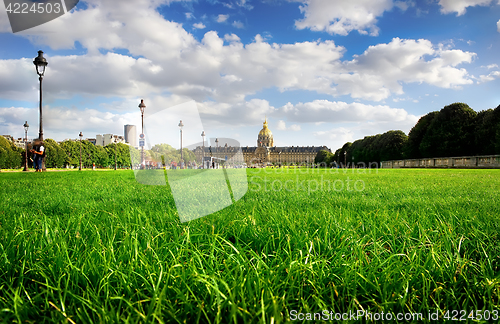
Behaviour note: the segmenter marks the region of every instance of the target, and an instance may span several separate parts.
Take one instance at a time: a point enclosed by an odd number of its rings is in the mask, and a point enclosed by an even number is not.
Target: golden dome
[[[272,132],[271,132],[268,127],[267,118],[263,124],[263,127],[261,131],[259,132],[259,136],[272,136]]]

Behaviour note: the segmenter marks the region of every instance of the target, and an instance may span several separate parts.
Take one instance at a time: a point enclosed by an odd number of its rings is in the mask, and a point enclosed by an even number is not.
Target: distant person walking
[[[30,151],[34,154],[34,158],[33,162],[35,170],[35,172],[42,172],[42,161],[45,156],[45,149],[43,141],[36,139],[34,143],[33,149]]]

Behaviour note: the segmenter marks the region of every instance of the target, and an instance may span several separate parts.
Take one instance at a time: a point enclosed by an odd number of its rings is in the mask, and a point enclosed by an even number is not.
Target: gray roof
[[[285,147],[269,147],[267,148],[270,152],[275,153],[283,152],[284,153],[309,153],[318,152],[321,150],[326,150],[330,152],[332,151],[328,147],[324,146],[299,146],[287,146]],[[222,153],[227,152],[229,153],[238,151],[239,147],[219,147],[218,149],[214,147],[206,146],[204,151],[208,153],[212,152],[213,153],[217,153],[215,152]],[[254,146],[252,147],[247,146],[245,147],[241,147],[243,153],[253,153],[258,148]],[[200,145],[193,150],[193,152],[201,152],[204,150]]]

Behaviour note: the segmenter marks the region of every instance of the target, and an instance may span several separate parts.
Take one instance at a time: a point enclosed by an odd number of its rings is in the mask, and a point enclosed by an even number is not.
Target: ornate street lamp
[[[83,135],[81,131],[79,135],[80,139],[80,162],[79,169],[81,172],[82,168],[82,141]]]
[[[29,126],[27,122],[27,120],[24,125],[23,124],[25,131],[25,163],[23,172],[24,171],[29,171],[28,166],[28,143],[27,134]]]
[[[204,140],[205,136],[206,136],[204,131],[202,131],[201,135],[203,140],[202,153],[202,161],[203,169],[205,169],[204,166],[204,150],[205,152]]]
[[[40,117],[39,126],[39,137],[40,141],[43,141],[43,130],[42,107],[42,82],[44,74],[46,67],[48,64],[47,60],[43,57],[43,51],[39,50],[38,52],[38,56],[35,58],[33,62],[36,68],[36,71],[39,76],[39,93],[40,97],[39,104],[39,113]],[[46,172],[45,161],[45,157],[43,157],[42,160],[42,170]]]
[[[183,131],[182,129],[184,125],[181,119],[180,122],[178,125],[180,129],[180,143],[181,159],[181,165],[182,167],[183,157],[182,140],[182,131]]]
[[[346,166],[346,156],[347,152],[345,150],[344,152],[344,169]]]
[[[219,141],[217,137],[215,141],[216,143],[216,155],[215,153],[216,159],[219,157],[218,150],[218,145]],[[218,164],[218,159],[217,162]]]
[[[141,99],[141,102],[138,107],[140,108],[141,113],[142,129],[141,134],[144,134],[144,113],[146,106],[143,99]],[[141,149],[141,168],[143,168],[144,164],[144,146],[142,146]]]
[[[113,169],[117,170],[117,135],[114,135],[115,151],[115,168]]]

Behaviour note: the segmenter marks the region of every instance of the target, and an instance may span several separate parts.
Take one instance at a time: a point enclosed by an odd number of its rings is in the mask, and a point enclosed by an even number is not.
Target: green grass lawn
[[[252,322],[277,323],[296,319],[299,314],[329,312],[422,313],[425,320],[429,312],[438,312],[443,319],[447,310],[491,311],[490,322],[494,322],[494,313],[500,321],[500,170],[441,170],[417,169],[356,171],[328,170],[274,170],[248,169],[249,191],[240,201],[216,213],[187,223],[180,223],[168,186],[147,186],[136,182],[132,171],[90,172],[0,173],[0,321],[21,323],[68,322],[190,323],[194,322],[237,323]]]

